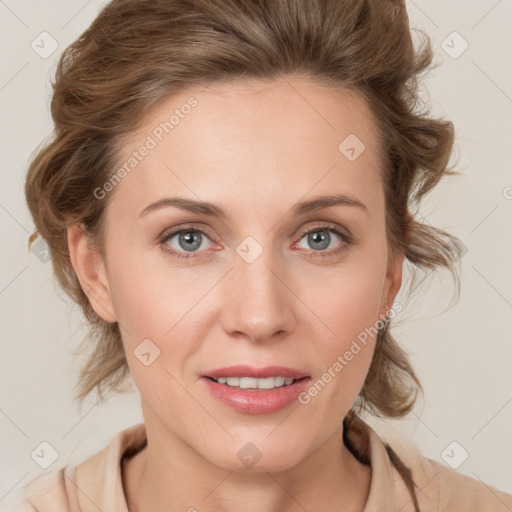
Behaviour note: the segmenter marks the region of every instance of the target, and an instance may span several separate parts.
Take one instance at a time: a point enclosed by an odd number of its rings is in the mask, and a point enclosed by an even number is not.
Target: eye
[[[311,257],[315,257],[326,258],[335,256],[346,250],[352,242],[351,237],[332,225],[319,225],[302,232],[300,240],[293,245],[293,249],[309,249],[301,244],[303,238],[310,247]],[[197,227],[189,226],[164,233],[159,241],[163,249],[173,257],[189,259],[200,257],[212,244],[210,237],[205,231]],[[336,239],[343,241],[336,244]]]
[[[316,226],[306,231],[301,233],[301,239],[293,247],[305,248],[300,244],[303,239],[316,254],[313,254],[313,257],[328,257],[336,255],[347,249],[351,242],[350,237],[331,225],[323,225],[319,226]],[[342,243],[336,243],[336,238],[341,239]]]
[[[198,249],[208,249],[210,245],[203,243],[207,240],[210,240],[206,232],[198,228],[192,227],[182,228],[169,233],[164,234],[160,241],[164,250],[176,257],[181,258],[192,258],[197,257],[196,252],[204,252]]]

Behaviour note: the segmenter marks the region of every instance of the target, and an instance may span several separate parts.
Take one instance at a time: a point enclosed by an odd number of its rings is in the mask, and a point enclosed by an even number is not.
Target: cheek
[[[306,305],[317,318],[321,320],[322,331],[330,338],[334,338],[338,344],[342,344],[355,337],[361,332],[370,327],[376,325],[380,308],[382,275],[379,266],[362,265],[358,266],[349,265],[340,268],[336,271],[321,275],[317,274],[310,279],[300,278],[300,286],[298,294]]]
[[[134,253],[120,261],[112,273],[111,279],[112,283],[111,289],[114,306],[119,322],[125,326],[129,338],[135,343],[141,338],[150,337],[163,341],[177,323],[186,317],[187,313],[201,298],[208,291],[208,284],[194,275],[194,271],[184,271],[180,269],[171,269],[166,262],[164,254],[152,254],[144,259],[142,254]]]
[[[368,265],[340,267],[339,272],[320,277],[317,275],[314,283],[303,282],[301,297],[316,315],[307,314],[314,320],[317,343],[316,349],[322,362],[319,377],[321,381],[311,393],[319,393],[324,386],[331,390],[326,393],[333,398],[324,403],[337,408],[352,402],[362,386],[372,359],[378,327],[382,272],[381,266],[377,264],[372,267]]]
[[[198,332],[201,328],[201,302],[217,280],[206,272],[192,269],[171,269],[165,266],[165,254],[158,259],[153,256],[144,260],[136,252],[120,261],[110,274],[111,288],[114,307],[119,323],[128,364],[134,380],[141,391],[145,390],[155,397],[155,390],[166,390],[167,395],[172,389],[179,395],[180,389],[173,377],[182,382],[186,377],[183,367],[194,352],[198,349],[196,340],[202,339]]]
[[[318,337],[315,349],[318,354],[318,373],[312,381],[310,386],[300,398],[300,402],[305,405],[312,404],[318,417],[330,418],[336,421],[345,416],[363,387],[374,353],[377,329],[374,313],[376,300],[372,296],[375,292],[371,286],[366,291],[357,287],[353,290],[348,288],[336,295],[336,299],[324,303],[322,311],[322,320],[329,326],[329,330],[324,328],[325,336]]]
[[[188,315],[192,307],[195,296],[187,287],[173,279],[171,275],[151,266],[134,266],[126,265],[116,273],[116,284],[113,291],[116,297],[117,315],[122,326],[121,333],[127,361],[131,375],[142,397],[156,411],[168,411],[170,396],[175,405],[179,404],[182,412],[191,406],[190,399],[180,383],[184,382],[183,367],[191,351],[195,350],[190,341],[192,332],[184,333],[183,328],[187,323]]]

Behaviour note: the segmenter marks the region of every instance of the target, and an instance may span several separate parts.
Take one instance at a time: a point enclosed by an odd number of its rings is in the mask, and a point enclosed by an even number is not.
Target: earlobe
[[[107,322],[112,323],[117,321],[114,311],[113,306],[108,277],[102,256],[96,249],[88,245],[84,227],[77,224],[72,224],[67,227],[67,239],[71,263],[77,276],[83,290],[95,311],[101,318]]]

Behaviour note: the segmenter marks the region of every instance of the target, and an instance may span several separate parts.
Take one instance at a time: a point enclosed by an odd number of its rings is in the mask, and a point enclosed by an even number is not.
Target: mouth
[[[292,385],[296,382],[306,379],[308,377],[296,378],[279,376],[263,378],[256,378],[244,376],[245,377],[223,377],[215,378],[207,376],[207,378],[219,384],[225,385],[230,387],[248,390],[271,390]]]
[[[310,385],[311,377],[303,372],[289,368],[276,366],[263,368],[254,368],[243,365],[210,371],[201,377],[208,391],[222,403],[239,412],[249,414],[267,414],[279,411],[297,401],[297,396]]]

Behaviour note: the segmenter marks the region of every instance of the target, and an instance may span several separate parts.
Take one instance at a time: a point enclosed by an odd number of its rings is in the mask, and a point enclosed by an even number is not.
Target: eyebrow
[[[139,215],[139,218],[144,216],[153,211],[165,208],[172,207],[195,213],[222,219],[227,219],[229,216],[226,210],[219,206],[207,201],[200,201],[192,199],[179,197],[165,197],[146,206]],[[358,199],[348,194],[336,194],[320,196],[304,201],[300,201],[293,206],[291,210],[292,215],[304,215],[320,209],[339,205],[356,207],[369,214],[369,211],[365,204]]]

